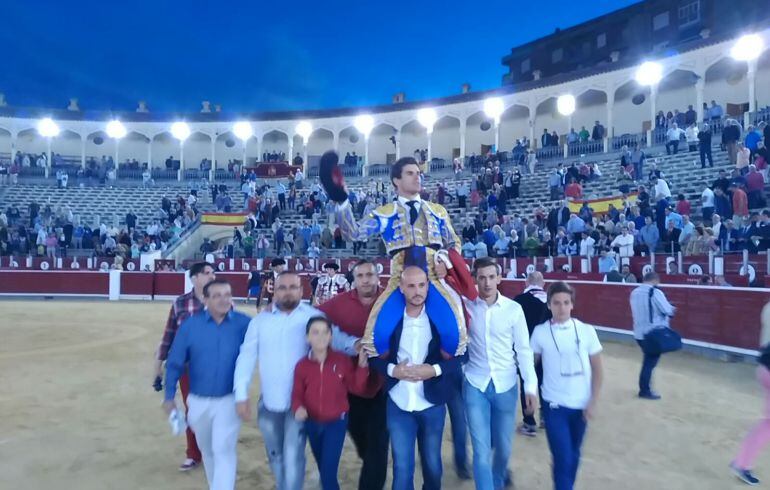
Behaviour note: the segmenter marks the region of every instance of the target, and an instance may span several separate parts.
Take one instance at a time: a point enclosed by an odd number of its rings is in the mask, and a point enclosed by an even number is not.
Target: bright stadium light
[[[183,122],[176,122],[171,125],[170,131],[173,137],[181,142],[185,140],[190,136],[191,132],[189,127],[187,123]]]
[[[437,116],[436,111],[432,108],[422,108],[417,113],[417,119],[420,124],[427,129],[428,133],[432,133],[434,124],[437,120]]]
[[[127,131],[124,125],[118,120],[112,120],[107,123],[106,128],[106,132],[109,137],[117,140],[122,138],[126,136]]]
[[[38,121],[37,129],[40,135],[47,138],[52,138],[58,136],[60,132],[59,127],[51,118],[47,117]]]
[[[749,61],[756,60],[762,52],[764,48],[764,43],[762,38],[756,34],[749,34],[741,37],[732,47],[730,53],[731,57],[739,61]]]
[[[253,131],[252,127],[250,123],[245,121],[239,121],[234,124],[232,130],[235,135],[239,139],[244,142],[253,136]]]
[[[374,118],[370,115],[366,114],[357,116],[354,121],[354,127],[366,138],[368,138],[374,127]]]
[[[307,141],[313,130],[312,124],[308,121],[302,121],[297,124],[295,129],[296,133],[302,138],[305,144],[307,144]]]
[[[491,97],[484,100],[483,107],[484,113],[490,118],[494,120],[495,124],[499,124],[500,118],[504,110],[504,103],[502,99],[498,97]]]
[[[576,106],[576,100],[574,96],[570,94],[566,94],[558,97],[557,102],[557,109],[560,114],[566,116],[571,116],[575,112]]]
[[[663,76],[663,68],[661,64],[656,62],[646,61],[636,70],[635,79],[639,84],[647,86],[653,86],[659,83]]]

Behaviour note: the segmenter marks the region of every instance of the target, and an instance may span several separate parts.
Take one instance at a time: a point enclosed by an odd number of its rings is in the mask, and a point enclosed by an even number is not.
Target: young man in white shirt
[[[482,490],[495,490],[506,486],[507,466],[511,454],[517,407],[518,390],[517,381],[517,364],[521,371],[524,382],[526,412],[531,414],[536,410],[538,399],[538,381],[535,371],[533,354],[529,344],[529,333],[523,310],[519,304],[499,293],[498,287],[502,279],[500,267],[492,257],[475,260],[473,272],[480,296],[475,300],[463,299],[470,318],[469,331],[469,360],[465,370],[463,393],[473,449],[473,469],[476,488]]]
[[[462,375],[461,362],[467,359],[467,355],[446,357],[442,355],[438,330],[431,322],[425,309],[425,302],[428,292],[428,280],[426,272],[419,267],[409,266],[402,272],[399,286],[404,296],[406,305],[402,319],[395,328],[389,339],[389,349],[384,355],[370,359],[370,366],[386,376],[385,389],[388,394],[386,413],[388,430],[390,434],[393,459],[393,490],[410,490],[414,488],[415,450],[416,441],[419,449],[424,490],[440,490],[442,474],[441,448],[446,411],[446,404],[456,392]]]
[[[618,247],[619,252],[618,253],[619,257],[631,257],[634,255],[634,251],[633,247],[634,243],[634,237],[629,231],[627,227],[623,227],[621,230],[621,234],[616,237],[610,244],[611,247]]]
[[[548,288],[547,303],[553,315],[553,319],[536,327],[529,342],[535,355],[535,362],[543,362],[543,412],[549,446],[552,456],[554,488],[558,490],[571,490],[574,486],[580,460],[580,451],[588,420],[594,415],[602,383],[603,373],[600,353],[602,348],[594,328],[576,319],[571,318],[571,312],[574,306],[574,290],[566,282],[555,282]]]
[[[704,222],[708,222],[712,220],[712,217],[714,213],[714,192],[705,181],[702,185],[705,187],[701,195],[701,204]]]

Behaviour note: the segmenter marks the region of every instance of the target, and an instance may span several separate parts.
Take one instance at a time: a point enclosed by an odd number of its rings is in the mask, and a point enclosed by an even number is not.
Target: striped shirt
[[[179,328],[184,321],[191,316],[204,310],[204,305],[196,296],[194,290],[193,290],[176,298],[170,310],[169,315],[161,341],[157,351],[157,359],[161,361],[166,360],[173,341]]]
[[[674,315],[675,307],[670,304],[661,289],[648,284],[643,284],[633,290],[630,296],[630,303],[633,319],[633,325],[634,337],[641,341],[647,333],[656,328],[670,328],[670,318]]]

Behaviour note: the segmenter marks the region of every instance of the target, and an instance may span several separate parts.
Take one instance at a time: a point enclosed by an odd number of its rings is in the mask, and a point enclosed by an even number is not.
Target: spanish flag
[[[621,212],[623,209],[623,204],[624,200],[622,196],[615,196],[613,197],[589,200],[576,200],[568,201],[568,207],[571,213],[578,214],[584,203],[587,203],[592,208],[595,215],[600,215],[608,213],[610,203]],[[637,192],[627,194],[627,199],[630,204],[635,204],[637,199]]]
[[[201,217],[201,224],[232,226],[240,226],[244,224],[246,217],[246,213],[204,213]]]

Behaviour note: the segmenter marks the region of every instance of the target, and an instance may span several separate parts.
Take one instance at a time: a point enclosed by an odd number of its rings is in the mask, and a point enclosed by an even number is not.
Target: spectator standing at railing
[[[569,145],[572,145],[578,142],[579,138],[579,136],[576,131],[572,127],[569,132],[567,137],[567,141]]]
[[[603,139],[605,136],[605,128],[602,126],[598,120],[596,120],[592,132],[591,139],[595,141],[599,141]]]
[[[688,105],[688,109],[685,114],[685,124],[688,125],[697,124],[697,114],[692,105]]]
[[[723,108],[713,100],[711,102],[711,106],[708,110],[708,116],[712,121],[716,121],[721,120],[724,114]]]

